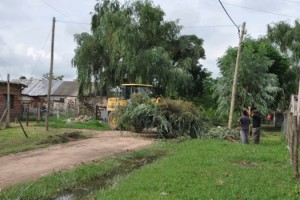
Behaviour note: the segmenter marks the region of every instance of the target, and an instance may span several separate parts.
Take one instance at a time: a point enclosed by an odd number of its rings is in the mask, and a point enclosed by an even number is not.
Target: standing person
[[[261,120],[262,120],[260,115],[258,111],[256,110],[254,110],[252,116],[252,127],[253,127],[252,131],[254,140],[254,144],[259,144],[260,140],[260,136],[261,124]]]
[[[249,131],[250,119],[248,115],[248,111],[247,110],[243,110],[242,115],[239,119],[238,121],[240,128],[240,136],[243,144],[247,144],[249,143],[248,136]]]
[[[267,123],[270,124],[271,120],[271,116],[268,112],[266,119],[267,117]]]

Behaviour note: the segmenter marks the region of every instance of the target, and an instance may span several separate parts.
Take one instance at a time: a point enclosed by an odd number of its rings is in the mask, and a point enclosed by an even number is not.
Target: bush
[[[117,111],[118,113],[119,119],[118,117],[119,125],[120,127],[127,130],[132,130],[132,128],[134,132],[141,133],[144,128],[148,128],[153,127],[153,116],[155,116],[157,112],[158,108],[156,104],[148,97],[144,95],[139,94],[135,94],[132,98],[130,104],[129,102],[128,106],[124,107]]]
[[[166,138],[175,138],[179,136],[188,136],[192,138],[196,138],[200,135],[203,128],[203,124],[200,118],[200,113],[197,107],[193,103],[181,100],[177,100],[165,99],[159,105],[159,113],[156,117],[156,125],[158,130],[158,134]]]
[[[118,111],[120,115],[119,120],[120,126],[126,128],[134,127],[136,132],[140,131],[144,128],[156,127],[158,135],[165,138],[175,138],[181,136],[188,136],[192,138],[196,138],[200,136],[203,129],[203,125],[198,108],[194,104],[190,102],[179,100],[164,99],[158,104],[152,100],[144,96],[138,95],[132,98],[131,103],[126,107]]]
[[[216,139],[224,139],[231,138],[236,140],[240,138],[239,137],[238,130],[236,129],[228,130],[230,129],[226,128],[218,126],[219,127],[214,127],[212,128],[204,134],[202,136],[203,138]]]

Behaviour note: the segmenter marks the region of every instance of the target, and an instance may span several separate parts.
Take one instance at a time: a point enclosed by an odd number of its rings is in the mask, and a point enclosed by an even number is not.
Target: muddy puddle
[[[154,162],[155,161],[159,158],[164,156],[167,152],[159,152],[158,154],[140,158],[132,158],[125,160],[123,160],[121,165],[111,171],[107,173],[105,173],[87,182],[82,183],[76,186],[76,188],[72,188],[66,189],[63,193],[58,196],[52,198],[49,200],[80,200],[89,198],[91,194],[95,191],[98,191],[109,187],[113,184],[113,180],[117,177],[121,177],[126,175],[135,170],[141,168],[141,167]]]

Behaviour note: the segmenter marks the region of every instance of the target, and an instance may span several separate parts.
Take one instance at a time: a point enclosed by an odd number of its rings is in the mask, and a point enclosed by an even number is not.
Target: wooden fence
[[[285,121],[284,125],[285,139],[288,145],[288,147],[290,154],[291,161],[294,167],[294,172],[295,178],[299,179],[299,126],[300,128],[299,119],[299,114],[300,114],[298,109],[299,107],[298,96],[292,94],[291,98],[291,102],[289,108],[289,109],[285,114]]]

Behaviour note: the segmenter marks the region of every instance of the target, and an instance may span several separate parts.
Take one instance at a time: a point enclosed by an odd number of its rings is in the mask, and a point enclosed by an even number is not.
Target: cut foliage
[[[198,108],[194,104],[190,102],[179,100],[164,99],[158,104],[154,102],[150,99],[143,96],[138,95],[132,99],[132,103],[123,109],[120,109],[120,116],[119,118],[120,126],[129,129],[133,126],[136,132],[140,132],[144,128],[156,127],[158,135],[165,138],[175,138],[179,136],[188,136],[192,138],[196,138],[200,136],[203,129],[203,125]]]

